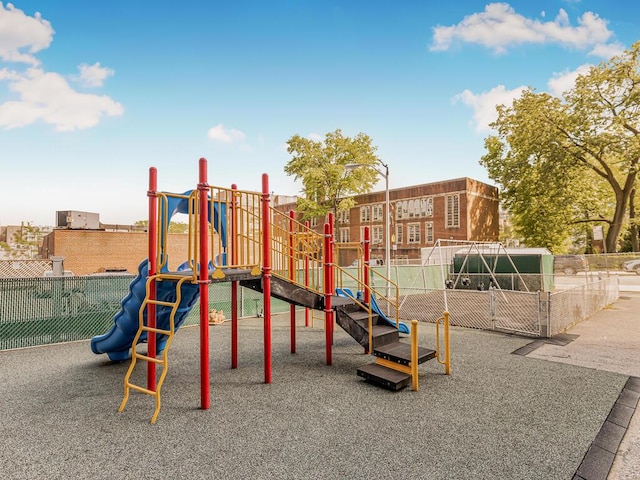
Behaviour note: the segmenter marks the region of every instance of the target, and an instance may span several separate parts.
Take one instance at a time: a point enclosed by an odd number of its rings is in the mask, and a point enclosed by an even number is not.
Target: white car
[[[625,271],[636,273],[638,275],[640,275],[640,259],[634,259],[636,260],[631,260],[624,262],[622,266]]]

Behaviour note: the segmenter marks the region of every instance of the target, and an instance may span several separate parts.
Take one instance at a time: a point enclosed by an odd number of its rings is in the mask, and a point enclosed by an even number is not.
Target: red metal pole
[[[363,268],[364,276],[363,281],[365,286],[364,293],[364,300],[366,304],[370,304],[370,289],[369,291],[370,274],[369,270],[370,266],[370,234],[369,227],[364,227],[364,264]]]
[[[234,280],[231,284],[231,311],[232,315],[231,336],[231,368],[234,369],[238,367],[238,282]],[[235,192],[238,189],[236,184],[231,184],[232,194],[232,198],[229,206],[231,217],[231,262],[233,266],[238,265],[238,254],[237,249],[238,245],[237,238],[237,215],[238,215]]]
[[[296,280],[295,277],[294,239],[294,226],[295,212],[290,209],[289,216],[289,277],[292,283]],[[291,353],[296,353],[296,306],[292,303],[290,306],[290,343]]]
[[[325,304],[325,328],[326,350],[326,365],[332,365],[332,317],[331,296],[332,298],[331,284],[330,251],[331,237],[329,224],[325,223],[324,228],[324,262],[323,277]]]
[[[328,217],[328,221],[330,228],[330,236],[331,234],[330,243],[330,252],[331,274],[330,278],[331,282],[331,291],[333,295],[335,292],[335,284],[336,284],[334,275],[335,271],[333,267],[334,263],[334,249],[335,245],[334,224],[334,216],[333,212],[329,212]]]
[[[148,199],[149,218],[148,227],[148,278],[157,273],[157,226],[157,170],[154,166],[149,169],[149,189],[147,193]],[[155,391],[156,385],[156,364],[153,362],[147,362],[147,388],[152,391]],[[147,332],[147,355],[153,359],[156,355],[156,334],[152,332]],[[147,304],[147,326],[151,328],[156,328],[156,304]],[[156,300],[156,281],[152,280],[150,285],[149,300]],[[132,349],[137,348],[133,344]]]
[[[269,189],[268,174],[262,174],[262,206],[263,254],[263,298],[264,332],[264,365],[265,383],[270,384],[272,381],[272,364],[271,341],[271,303],[270,299],[271,285],[271,243],[269,197]]]
[[[199,248],[200,252],[199,259],[199,275],[200,303],[200,363],[201,385],[201,408],[205,410],[210,408],[209,350],[208,309],[209,302],[208,287],[209,282],[208,277],[208,266],[209,262],[208,243],[208,236],[209,224],[208,220],[209,198],[209,186],[207,182],[207,161],[204,157],[199,159],[199,181],[198,185],[199,201]]]
[[[304,285],[308,290],[309,284],[309,252],[305,251],[304,260]],[[305,327],[309,327],[310,308],[305,308]],[[309,233],[309,221],[305,221],[305,234]]]

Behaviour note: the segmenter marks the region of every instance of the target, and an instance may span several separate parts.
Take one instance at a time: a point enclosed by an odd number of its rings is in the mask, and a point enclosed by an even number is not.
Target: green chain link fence
[[[0,350],[4,350],[88,339],[106,333],[113,324],[113,317],[122,308],[120,303],[127,294],[133,275],[101,276],[43,278],[0,278]],[[226,318],[231,318],[231,291],[229,283],[209,284],[209,309],[222,310]],[[262,313],[262,294],[248,289],[239,288],[240,317],[255,316]],[[272,313],[289,312],[289,304],[272,298]],[[199,309],[196,305],[189,314],[183,325],[199,324]]]

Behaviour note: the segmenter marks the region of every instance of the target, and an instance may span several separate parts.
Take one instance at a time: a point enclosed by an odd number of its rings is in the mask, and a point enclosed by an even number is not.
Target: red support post
[[[331,241],[330,226],[325,222],[324,229],[324,258],[323,279],[325,303],[325,327],[326,349],[326,365],[332,365],[332,322],[333,324],[331,300],[332,295],[331,286],[331,256],[330,252],[331,246]]]
[[[207,161],[204,157],[199,159],[199,181],[198,185],[199,201],[198,213],[199,225],[199,265],[198,280],[200,292],[200,364],[201,386],[201,408],[205,410],[209,409],[210,405],[209,351],[209,340],[208,307],[209,303],[208,286],[209,282],[208,275],[209,254],[208,249],[208,236],[209,224],[208,220],[209,198],[209,186],[207,182]]]
[[[238,367],[238,282],[234,280],[231,284],[231,313],[232,317],[231,332],[231,368],[234,369]],[[238,206],[236,200],[236,196],[237,184],[231,184],[232,198],[229,204],[229,208],[231,216],[231,262],[233,266],[238,265],[238,243],[237,239],[238,231],[237,232],[238,224],[237,220],[238,210]]]
[[[330,228],[330,236],[331,234],[330,243],[330,252],[331,274],[330,278],[331,282],[331,289],[332,295],[335,291],[336,285],[333,264],[334,266],[334,253],[335,243],[334,220],[334,216],[333,212],[328,212],[328,221]]]
[[[364,300],[366,304],[370,304],[370,289],[369,291],[370,274],[369,270],[370,266],[370,232],[369,227],[365,227],[364,230],[364,242],[363,240],[364,259],[363,274],[364,272],[363,280],[365,288],[364,291]]]
[[[304,285],[308,290],[309,284],[309,252],[305,251],[304,260]],[[309,327],[310,308],[305,308],[305,327]],[[309,221],[305,221],[305,236],[309,231]]]
[[[149,189],[147,193],[148,199],[149,218],[148,227],[148,279],[157,273],[157,204],[157,170],[154,166],[149,169]],[[147,389],[153,391],[156,389],[156,364],[153,362],[147,362]],[[156,304],[149,303],[147,306],[147,326],[151,328],[156,328]],[[147,355],[153,359],[156,355],[156,334],[152,332],[148,332]],[[150,285],[149,300],[156,300],[156,283],[153,279]],[[137,348],[133,344],[132,349]]]
[[[262,174],[262,230],[263,236],[262,240],[263,244],[262,258],[263,268],[263,305],[264,327],[264,365],[265,383],[270,384],[272,381],[272,364],[271,341],[271,251],[270,214],[269,204],[270,203],[268,174]]]
[[[295,212],[290,209],[289,216],[289,277],[292,283],[296,280],[295,261],[294,236],[294,226]],[[290,345],[291,353],[296,353],[296,306],[292,303],[290,306]]]

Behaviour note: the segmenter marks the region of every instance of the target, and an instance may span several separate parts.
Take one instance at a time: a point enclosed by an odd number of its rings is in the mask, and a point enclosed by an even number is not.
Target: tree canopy
[[[168,233],[177,233],[181,234],[188,233],[188,229],[189,225],[187,223],[179,222],[170,222],[169,224]],[[148,220],[139,220],[134,223],[135,226],[148,227]]]
[[[633,207],[629,218],[629,207],[633,205],[640,155],[640,73],[639,69],[640,41],[622,54],[591,68],[587,73],[578,77],[573,87],[560,98],[528,89],[510,106],[498,106],[498,119],[491,125],[498,133],[485,139],[486,153],[479,162],[486,167],[490,177],[500,185],[503,205],[509,210],[515,230],[528,245],[545,246],[555,252],[562,251],[570,237],[577,232],[598,224],[605,227],[605,247],[608,252],[616,252],[619,238],[626,226],[631,225],[637,250],[637,226]]]
[[[288,153],[293,156],[284,169],[287,174],[301,180],[303,197],[298,200],[297,206],[304,219],[326,215],[329,211],[335,213],[354,207],[355,202],[351,196],[369,192],[378,180],[378,174],[376,167],[380,162],[375,153],[377,149],[368,135],[361,133],[352,138],[345,135],[339,130],[325,134],[325,141],[316,141],[296,134],[287,141]]]

